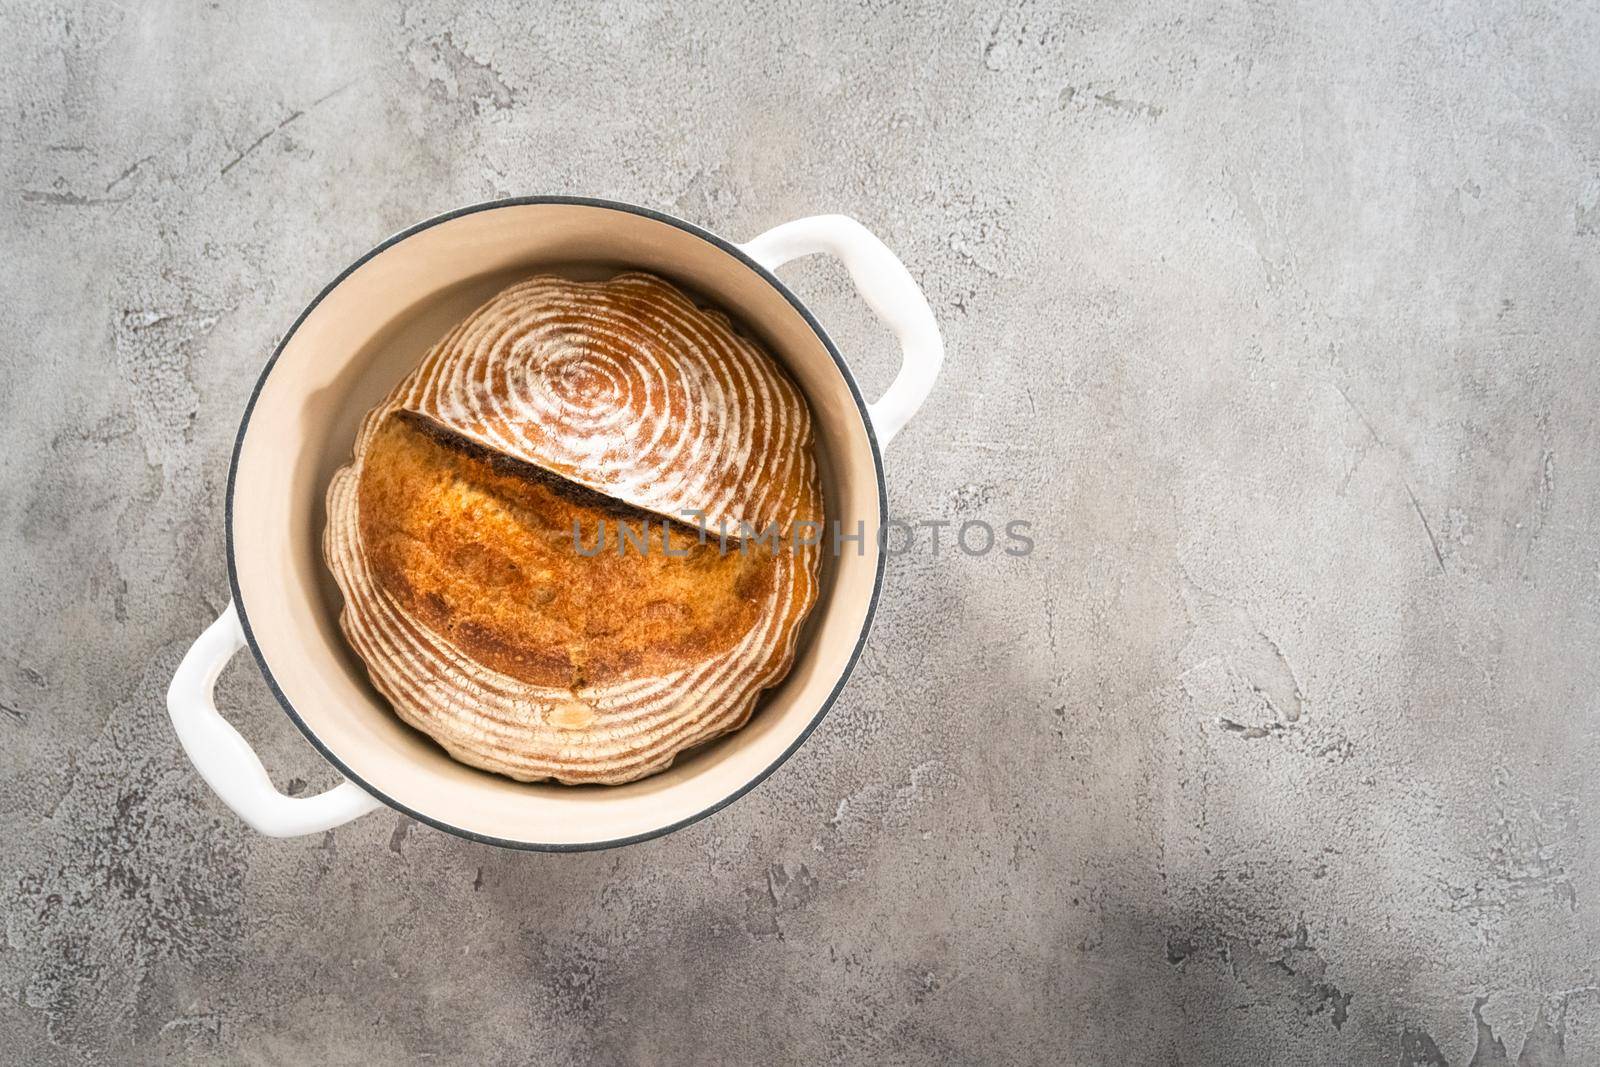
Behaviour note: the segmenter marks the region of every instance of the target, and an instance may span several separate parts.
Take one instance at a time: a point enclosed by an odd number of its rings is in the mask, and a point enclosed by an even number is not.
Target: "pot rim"
[[[546,843],[495,837],[459,827],[405,805],[362,779],[309,728],[277,682],[254,635],[238,581],[234,540],[234,500],[239,461],[256,403],[282,352],[321,302],[359,268],[384,251],[421,232],[463,216],[496,209],[532,205],[559,205],[589,207],[625,212],[673,226],[728,253],[772,287],[798,312],[837,366],[861,418],[873,459],[878,495],[878,518],[880,529],[887,521],[887,493],[882,455],[860,387],[829,335],[806,306],[782,281],[730,241],[702,227],[663,212],[617,200],[564,195],[529,195],[478,202],[432,216],[392,235],[357,258],[315,295],[277,344],[253,386],[236,435],[229,466],[225,500],[225,538],[229,586],[245,641],[266,683],[283,710],[318,753],[350,781],[391,808],[431,827],[463,838],[508,849],[545,852],[586,852],[626,846],[670,834],[722,810],[755,789],[802,746],[834,706],[861,656],[874,619],[884,579],[887,553],[879,552],[870,596],[858,638],[833,688],[795,739],[776,759],[737,788],[696,813],[668,825],[626,837],[581,843]]]

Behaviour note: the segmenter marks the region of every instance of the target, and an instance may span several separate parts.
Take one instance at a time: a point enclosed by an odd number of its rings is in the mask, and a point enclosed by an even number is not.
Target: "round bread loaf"
[[[816,598],[819,551],[811,543],[823,519],[808,409],[800,393],[765,352],[661,278],[631,272],[601,283],[537,277],[500,292],[447,336],[362,424],[353,462],[336,473],[329,488],[324,554],[345,599],[340,625],[374,683],[404,721],[428,734],[461,762],[523,780],[621,783],[662,770],[682,751],[745,724],[760,694],[789,672],[799,629]]]

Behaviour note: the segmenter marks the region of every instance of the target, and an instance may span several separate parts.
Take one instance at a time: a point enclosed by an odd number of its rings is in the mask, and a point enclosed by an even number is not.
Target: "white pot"
[[[836,699],[865,642],[884,570],[876,533],[887,516],[881,450],[928,396],[942,362],[942,342],[931,309],[904,266],[877,238],[848,217],[822,216],[788,222],[741,246],[659,212],[617,202],[567,197],[530,197],[474,205],[428,220],[385,241],[338,276],[302,313],[262,372],[240,425],[228,481],[227,547],[233,602],[187,653],[169,689],[168,706],[177,735],[198,771],[228,806],[264,835],[290,836],[324,831],[386,804],[442,830],[507,847],[567,851],[620,845],[664,834],[716,811],[754,787],[799,747]],[[726,311],[762,341],[805,392],[813,413],[827,517],[848,535],[863,523],[867,537],[824,552],[820,592],[789,676],[765,696],[748,726],[680,758],[666,772],[623,786],[585,787],[521,783],[457,763],[427,737],[403,724],[373,688],[338,627],[341,599],[322,560],[323,497],[332,472],[349,460],[357,423],[452,325],[507,283],[543,270],[598,277],[628,267],[660,274]],[[793,259],[822,251],[841,258],[865,301],[896,334],[904,351],[902,369],[880,402],[868,405],[823,327],[771,271]],[[290,719],[349,781],[317,796],[291,797],[277,792],[251,747],[214,707],[213,685],[227,659],[247,644]]]

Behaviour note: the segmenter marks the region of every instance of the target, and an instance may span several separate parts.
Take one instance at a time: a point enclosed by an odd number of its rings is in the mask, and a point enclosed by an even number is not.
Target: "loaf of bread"
[[[600,283],[540,276],[502,291],[447,335],[362,423],[352,463],[338,471],[329,488],[324,554],[344,597],[342,630],[401,719],[432,737],[461,762],[523,780],[618,784],[660,771],[680,752],[744,725],[762,692],[788,674],[801,624],[817,597],[818,549],[810,543],[823,518],[809,412],[801,393],[767,354],[716,311],[701,307],[660,277],[630,272]]]

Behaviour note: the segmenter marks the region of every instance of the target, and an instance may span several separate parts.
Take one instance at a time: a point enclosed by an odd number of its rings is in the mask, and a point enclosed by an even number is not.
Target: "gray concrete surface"
[[[7,2],[0,17],[0,243],[0,900],[0,1059],[7,1063],[718,1062],[1535,1065],[1600,1063],[1600,428],[1600,15],[1593,4],[1293,4],[872,5],[90,4]],[[847,211],[873,227],[914,266],[944,324],[951,358],[937,393],[888,458],[893,506],[907,516],[1030,518],[1042,533],[1030,559],[897,558],[865,658],[830,720],[786,768],[725,813],[668,838],[614,852],[569,856],[513,854],[451,838],[386,811],[318,838],[272,842],[245,831],[177,754],[161,698],[179,654],[226,600],[221,500],[231,439],[252,381],[277,337],[325,280],[386,233],[460,203],[539,190],[609,195],[671,211],[740,239],[805,212]],[[221,697],[283,784],[316,790],[334,779],[243,662],[226,673]],[[886,340],[832,265],[788,271],[876,391],[892,371]]]

